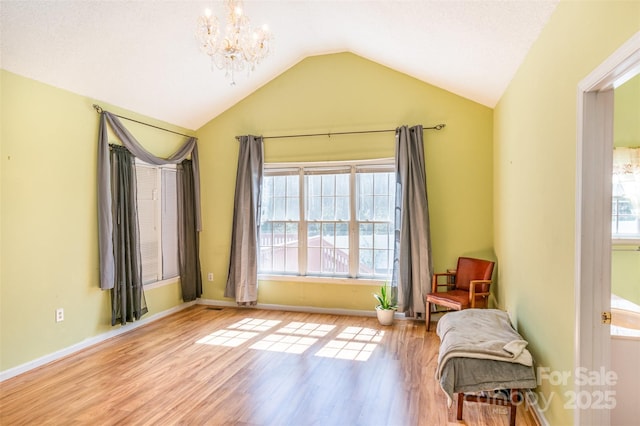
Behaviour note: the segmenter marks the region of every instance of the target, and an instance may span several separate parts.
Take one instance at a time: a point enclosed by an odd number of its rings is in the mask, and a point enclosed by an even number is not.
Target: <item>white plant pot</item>
[[[393,322],[394,318],[395,310],[387,309],[387,310],[376,307],[376,311],[378,320],[381,325],[391,325]]]

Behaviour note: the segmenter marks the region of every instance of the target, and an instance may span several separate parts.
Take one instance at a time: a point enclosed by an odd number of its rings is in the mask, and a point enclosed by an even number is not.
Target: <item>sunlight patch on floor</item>
[[[278,325],[282,321],[276,320],[265,320],[249,318],[246,318],[238,322],[227,327],[229,329],[235,329],[256,331],[260,332],[268,330]]]
[[[199,340],[195,343],[218,346],[237,347],[250,341],[262,337],[251,345],[250,349],[296,354],[301,354],[308,350],[322,338],[336,332],[336,325],[300,322],[291,322],[274,331],[271,330],[282,322],[277,320],[265,320],[250,318],[246,318],[221,330],[218,330]],[[334,338],[327,343],[314,355],[320,357],[359,361],[367,361],[384,336],[384,331],[369,328],[349,326],[340,330]]]
[[[288,353],[301,354],[314,344],[318,339],[307,337],[303,337],[286,335],[270,334],[260,341],[249,347],[254,349]]]
[[[257,336],[260,333],[253,332],[230,330],[219,330],[197,341],[196,343],[218,346],[237,347]]]
[[[332,340],[316,353],[316,356],[359,361],[367,361],[384,335],[384,331],[359,327],[347,327],[339,334],[335,340]]]

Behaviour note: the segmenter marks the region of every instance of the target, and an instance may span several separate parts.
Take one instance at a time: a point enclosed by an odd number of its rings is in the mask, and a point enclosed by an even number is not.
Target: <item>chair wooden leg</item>
[[[429,331],[430,327],[431,309],[431,303],[427,302],[426,305],[426,316],[425,314],[426,322],[426,331]]]

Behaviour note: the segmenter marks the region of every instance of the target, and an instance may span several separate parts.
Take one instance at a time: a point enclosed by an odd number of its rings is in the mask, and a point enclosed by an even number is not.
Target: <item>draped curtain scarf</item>
[[[178,234],[180,274],[184,302],[194,300],[202,294],[202,288],[199,256],[198,233],[201,229],[200,202],[200,186],[198,160],[197,139],[190,137],[173,155],[166,159],[155,156],[144,149],[113,114],[105,111],[101,112],[98,146],[98,230],[100,265],[100,286],[104,291],[113,289],[116,282],[116,272],[122,259],[114,256],[122,251],[117,245],[121,243],[116,234],[117,216],[112,208],[114,203],[111,173],[113,169],[110,161],[107,126],[111,128],[117,137],[132,155],[151,165],[178,164],[178,184],[179,188],[178,211],[179,219]],[[135,253],[127,252],[124,261],[130,262]],[[137,204],[134,196],[130,209],[134,209]],[[112,297],[112,303],[120,300]],[[138,248],[137,256],[140,256]],[[190,156],[191,160],[186,159]]]
[[[394,263],[391,286],[393,295],[397,297],[398,311],[407,313],[410,317],[419,312],[424,313],[425,307],[424,298],[429,290],[433,268],[432,264],[424,153],[422,126],[418,125],[410,128],[403,126],[396,129],[396,147],[395,162],[396,182]]]
[[[259,219],[264,160],[263,145],[263,138],[249,135],[239,137],[239,155],[236,182],[230,260],[228,278],[224,294],[225,297],[234,298],[239,305],[256,305],[257,297],[258,280],[257,282]]]

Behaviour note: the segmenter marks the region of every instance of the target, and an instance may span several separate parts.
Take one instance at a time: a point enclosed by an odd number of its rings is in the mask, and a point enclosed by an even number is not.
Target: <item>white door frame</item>
[[[611,272],[611,179],[613,144],[613,90],[640,72],[640,32],[638,32],[578,84],[577,115],[576,211],[575,294],[576,317],[575,326],[575,368],[584,367],[590,372],[597,372],[603,366],[607,372],[610,368],[610,327],[601,324],[600,312],[610,311]],[[574,409],[574,425],[610,425],[610,410],[579,407]],[[603,386],[576,385],[574,389],[578,396],[585,392],[593,397],[595,391],[604,391]]]

